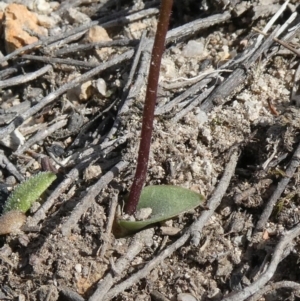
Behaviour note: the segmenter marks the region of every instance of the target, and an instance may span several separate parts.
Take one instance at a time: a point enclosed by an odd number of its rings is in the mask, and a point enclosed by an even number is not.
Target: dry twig
[[[139,41],[134,39],[133,40],[127,39],[121,39],[119,40],[107,41],[90,43],[83,45],[69,45],[66,47],[52,52],[53,57],[54,56],[60,56],[76,52],[85,51],[86,51],[90,50],[94,48],[98,49],[106,47],[121,46],[135,46],[137,45]]]
[[[125,255],[124,255],[119,259],[117,261],[114,265],[114,269],[107,274],[102,281],[98,283],[98,287],[94,293],[89,299],[89,301],[99,301],[106,300],[106,294],[109,290],[115,283],[121,279],[121,275],[127,269],[129,265],[132,261],[141,251],[145,245],[152,245],[152,238],[154,233],[153,229],[149,229],[143,230],[134,236],[130,245]]]
[[[103,244],[102,244],[100,253],[100,257],[103,258],[105,254],[109,244],[112,230],[113,224],[115,218],[116,210],[118,203],[118,195],[117,193],[111,197],[111,199],[109,207],[109,212],[106,229],[105,233],[103,234],[104,238]]]
[[[276,189],[273,193],[271,197],[266,205],[264,210],[260,217],[259,221],[257,223],[255,231],[261,231],[265,226],[273,210],[273,208],[277,201],[280,197],[296,170],[299,166],[300,162],[300,143],[293,155],[292,159],[285,173],[286,175],[278,184]]]
[[[16,167],[13,165],[5,155],[3,150],[0,150],[0,165],[2,169],[7,169],[10,173],[16,177],[19,182],[21,182],[25,180],[25,179],[22,174],[20,174]]]
[[[135,98],[141,89],[142,85],[145,84],[145,80],[147,76],[149,61],[150,63],[149,40],[143,35],[135,56],[129,76],[126,84],[124,90],[122,97],[122,101],[120,104],[118,112],[113,125],[109,132],[105,137],[104,142],[109,141],[117,131],[118,128],[121,122],[122,114],[129,110],[131,104],[133,104]],[[131,86],[141,55],[142,55],[140,66],[137,76],[137,78],[132,86]],[[129,86],[130,90],[128,92]]]
[[[105,188],[112,179],[118,174],[125,169],[128,164],[128,162],[121,161],[114,166],[111,170],[104,175],[88,190],[87,194],[77,205],[73,210],[70,216],[66,222],[61,227],[63,236],[67,236],[70,235],[71,231],[77,223],[80,218],[86,211],[91,205],[94,200],[101,190]]]
[[[6,80],[0,81],[0,89],[14,86],[26,83],[35,79],[39,77],[52,70],[52,66],[51,65],[47,65],[34,72],[25,74],[26,75],[20,75]]]
[[[234,294],[223,299],[223,301],[242,301],[248,298],[265,287],[268,282],[273,276],[276,270],[278,265],[281,261],[282,257],[288,246],[288,245],[292,243],[293,239],[300,235],[300,224],[299,224],[291,230],[286,232],[280,240],[275,249],[272,258],[268,267],[266,271],[255,281],[250,285],[242,290]]]
[[[13,131],[16,127],[20,125],[20,121],[22,122],[32,116],[44,107],[49,104],[53,101],[58,97],[70,89],[71,89],[77,85],[84,82],[88,80],[94,76],[100,73],[100,72],[131,58],[134,52],[132,49],[128,51],[115,57],[109,61],[104,63],[93,69],[85,73],[80,77],[76,78],[70,82],[65,84],[55,91],[49,94],[38,102],[37,104],[28,110],[24,113],[18,118],[17,118],[8,126],[0,129],[0,139],[2,139]]]
[[[20,155],[22,154],[29,148],[34,144],[38,142],[42,141],[47,137],[52,134],[59,129],[60,129],[67,125],[68,121],[69,120],[66,119],[58,121],[57,120],[50,126],[40,130],[28,140],[27,140],[25,144],[24,144],[20,147],[18,149],[15,153],[15,155]],[[43,125],[40,126],[43,127]]]
[[[254,294],[251,298],[248,299],[248,301],[259,301],[264,295],[269,293],[275,290],[282,289],[282,288],[289,289],[291,290],[300,292],[300,284],[292,281],[279,281],[281,282],[272,283],[268,285],[263,288],[258,292]]]

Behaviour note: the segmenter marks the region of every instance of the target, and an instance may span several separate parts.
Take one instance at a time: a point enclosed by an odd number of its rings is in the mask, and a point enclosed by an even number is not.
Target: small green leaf
[[[121,228],[134,232],[152,224],[169,219],[194,208],[200,205],[204,201],[204,197],[200,194],[185,188],[169,185],[161,185],[157,186],[151,186],[145,187],[142,191],[140,199],[138,205],[137,210],[144,208],[152,208],[152,213],[150,218],[143,221],[137,221],[119,220],[118,223]]]
[[[50,172],[42,172],[32,177],[17,186],[15,190],[11,193],[4,206],[4,213],[8,212],[12,210],[17,210],[26,213],[30,208],[35,201],[40,197],[56,178],[56,175]]]

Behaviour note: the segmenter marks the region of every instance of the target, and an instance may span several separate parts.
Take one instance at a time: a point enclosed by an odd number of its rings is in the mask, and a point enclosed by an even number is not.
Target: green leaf
[[[3,214],[12,210],[17,210],[26,213],[30,208],[35,201],[40,197],[56,178],[56,175],[50,172],[42,172],[32,177],[17,186],[15,190],[11,193],[4,206]]]
[[[188,189],[176,186],[168,185],[160,185],[158,186],[151,186],[145,187],[142,191],[140,199],[138,205],[137,210],[144,208],[152,208],[152,213],[150,218],[143,221],[137,221],[119,220],[118,223],[121,228],[134,232],[152,224],[169,219],[194,208],[200,205],[204,201],[204,197],[200,194]]]

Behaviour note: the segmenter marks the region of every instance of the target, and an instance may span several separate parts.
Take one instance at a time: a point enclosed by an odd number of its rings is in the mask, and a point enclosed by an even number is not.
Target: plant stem
[[[156,34],[152,51],[149,74],[148,79],[148,83],[144,107],[143,116],[140,145],[139,149],[136,172],[130,192],[128,200],[126,204],[125,211],[127,214],[131,214],[135,213],[136,209],[146,177],[149,157],[151,140],[153,128],[154,112],[156,103],[158,82],[162,56],[165,48],[165,39],[168,28],[171,11],[172,10],[173,0],[162,0],[160,10]]]

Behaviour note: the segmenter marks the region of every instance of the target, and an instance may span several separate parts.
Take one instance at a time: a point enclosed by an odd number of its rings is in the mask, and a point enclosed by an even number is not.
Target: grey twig
[[[60,288],[60,291],[62,295],[63,295],[65,299],[66,297],[66,300],[75,301],[85,301],[85,299],[77,293],[73,291],[69,288],[65,287],[61,287],[63,288]]]
[[[26,119],[36,113],[44,107],[50,103],[59,96],[66,92],[77,85],[82,83],[88,80],[94,76],[107,69],[124,61],[129,59],[133,56],[134,52],[133,50],[130,50],[120,55],[118,55],[112,59],[106,62],[101,64],[97,67],[85,73],[81,76],[75,79],[70,82],[65,84],[61,87],[52,93],[51,93],[41,100],[40,100],[38,104],[33,107],[22,115],[23,118]]]
[[[137,21],[146,17],[150,17],[151,16],[156,15],[159,13],[159,9],[155,8],[148,8],[150,9],[145,9],[126,16],[125,17],[123,16],[114,20],[103,23],[100,25],[104,28],[109,28],[117,26],[123,26],[130,23],[131,22]]]
[[[215,87],[214,85],[204,91],[198,96],[193,99],[190,104],[175,115],[171,120],[175,123],[179,121],[182,118],[189,112],[195,108],[197,106],[205,99],[208,97]]]
[[[7,68],[3,70],[0,71],[0,80],[4,79],[13,74],[18,72],[18,68],[12,67],[11,68]]]
[[[245,81],[247,77],[247,68],[250,68],[252,65],[259,57],[264,51],[270,47],[273,42],[273,37],[277,34],[278,28],[273,31],[271,36],[261,45],[251,57],[244,65],[245,66],[240,67],[233,71],[233,73],[218,87],[214,91],[201,105],[201,110],[208,112],[216,105],[217,106],[223,105],[226,101],[227,97],[240,90],[244,85]]]
[[[198,19],[168,31],[166,39],[168,43],[177,39],[178,39],[194,34],[203,29],[213,26],[217,24],[223,23],[231,19],[231,15],[229,11],[225,11],[224,13],[220,14],[213,15],[209,17],[202,19]]]
[[[254,48],[249,51],[249,49],[245,50],[246,55],[242,56],[243,62],[243,66],[238,68],[221,84],[201,105],[201,110],[208,112],[216,105],[217,106],[223,105],[226,101],[227,97],[235,93],[241,89],[244,85],[245,81],[247,77],[246,71],[253,65],[262,54],[266,52],[274,42],[273,38],[279,36],[287,27],[295,17],[295,14],[292,14],[288,20],[280,27],[279,26],[271,33],[260,47]],[[266,60],[270,59],[274,54],[274,53],[266,58]],[[238,60],[233,62],[236,64],[242,60]],[[228,64],[224,64],[223,69],[227,65],[230,65],[229,61]],[[247,60],[248,56],[250,58]]]
[[[75,164],[75,163],[79,157],[80,161],[88,159],[95,154],[100,154],[104,157],[116,148],[121,145],[125,143],[127,139],[132,135],[130,133],[128,134],[120,137],[116,139],[105,141],[99,145],[100,144],[94,145],[92,145],[85,149],[85,150],[74,153],[68,160],[68,164],[70,165]]]
[[[0,81],[0,89],[14,86],[22,84],[33,80],[52,70],[52,66],[51,65],[47,65],[34,72],[25,74],[26,75],[20,75],[6,80]]]
[[[199,91],[209,84],[212,80],[211,78],[207,78],[209,79],[204,79],[200,81],[192,86],[163,106],[157,107],[155,111],[155,115],[160,115],[164,114],[168,112],[182,101],[185,99],[194,95]]]
[[[170,301],[170,299],[166,298],[164,295],[159,292],[155,290],[151,292],[150,293],[151,298],[153,298],[153,301]]]
[[[82,45],[68,45],[68,47],[67,47],[53,51],[52,55],[56,56],[60,56],[65,55],[71,53],[82,51],[87,51],[95,48],[97,49],[106,47],[123,46],[136,46],[139,41],[140,40],[131,39],[133,40],[127,39],[121,39],[119,40],[107,41],[90,43]]]
[[[140,253],[144,246],[147,242],[151,241],[154,233],[153,229],[147,229],[138,233],[134,236],[126,254],[116,261],[114,269],[107,274],[102,281],[98,283],[98,287],[94,293],[89,299],[89,301],[98,301],[107,300],[106,295],[109,290],[116,282],[120,280],[123,272],[127,269],[129,265],[136,256]]]
[[[98,64],[100,63],[87,62],[78,60],[70,59],[65,59],[50,57],[43,56],[27,55],[23,55],[19,58],[24,59],[38,61],[51,64],[61,64],[70,65],[78,67],[87,68],[94,68],[100,65]]]
[[[269,218],[273,210],[273,208],[277,201],[280,197],[296,170],[299,166],[300,160],[300,143],[299,143],[297,148],[293,155],[292,159],[286,171],[286,175],[278,184],[276,189],[273,193],[271,197],[265,207],[263,212],[260,217],[259,221],[257,222],[256,229],[254,230],[258,231],[262,230],[265,226],[265,225]]]
[[[52,134],[59,129],[62,128],[67,125],[68,120],[66,119],[55,122],[53,125],[52,125],[47,128],[40,130],[33,136],[28,140],[27,140],[25,144],[24,144],[20,147],[18,149],[14,154],[17,155],[17,156],[22,154],[29,148],[34,144],[38,142],[42,141],[47,137]]]
[[[21,182],[25,180],[25,179],[22,174],[20,174],[16,167],[10,162],[8,158],[7,158],[2,150],[0,150],[0,165],[2,169],[7,169],[10,173],[16,177],[19,182]]]
[[[142,86],[145,81],[150,60],[150,55],[148,47],[150,43],[148,39],[143,35],[136,54],[129,76],[128,80],[125,86],[123,95],[122,96],[122,101],[119,108],[116,118],[112,127],[109,132],[105,137],[104,142],[108,142],[116,132],[119,126],[121,119],[122,114],[129,110],[130,105],[133,103],[134,99],[139,92]],[[142,53],[142,57],[141,62],[136,81],[129,91],[128,90],[133,79],[141,55]]]
[[[109,61],[99,65],[99,66],[85,73],[80,77],[76,78],[70,82],[65,84],[61,87],[55,91],[51,93],[42,99],[34,106],[20,116],[23,121],[35,114],[45,106],[49,104],[61,95],[77,85],[84,82],[88,80],[94,76],[100,73],[100,72],[131,58],[134,53],[133,49],[128,51],[115,57]],[[0,129],[0,139],[3,139],[7,135],[11,133],[16,127],[21,124],[16,125],[16,122],[20,122],[20,119],[15,120],[8,126]],[[9,130],[7,129],[9,126]]]
[[[53,55],[53,51],[54,51],[58,50],[56,49],[64,45],[74,41],[77,41],[85,35],[88,30],[88,29],[85,30],[74,34],[54,42],[48,45],[45,45],[48,47],[43,47],[42,50],[43,53]]]
[[[234,174],[236,166],[239,156],[239,150],[237,146],[232,149],[232,153],[224,171],[223,175],[217,187],[214,191],[207,204],[208,210],[204,210],[200,217],[198,221],[197,221],[191,226],[189,230],[191,235],[193,245],[198,246],[200,242],[201,232],[204,226],[216,209],[220,204],[223,197],[229,185],[231,179]]]
[[[234,149],[223,175],[218,186],[210,199],[208,203],[209,210],[204,210],[198,220],[193,223],[190,227],[180,238],[165,249],[156,257],[149,261],[143,268],[133,275],[124,281],[117,285],[107,293],[103,299],[104,301],[108,301],[110,300],[139,281],[141,279],[147,276],[151,270],[155,268],[159,264],[166,258],[173,254],[175,251],[185,244],[190,237],[193,237],[193,243],[198,245],[199,241],[200,233],[207,222],[221,202],[221,200],[228,187],[230,180],[234,173],[238,158],[238,151]],[[95,301],[91,299],[90,301]]]
[[[264,288],[267,283],[273,276],[276,270],[278,265],[281,261],[284,253],[288,245],[292,243],[293,239],[300,235],[300,224],[299,224],[291,230],[286,232],[282,237],[276,247],[269,265],[266,271],[262,273],[260,277],[250,285],[242,290],[234,294],[223,299],[223,301],[242,301],[248,298],[257,292]]]
[[[121,161],[114,166],[111,170],[104,175],[88,190],[87,194],[74,209],[71,214],[67,221],[61,227],[63,236],[67,236],[70,235],[71,231],[77,223],[80,218],[89,207],[101,190],[107,186],[109,182],[111,182],[113,178],[123,170],[125,169],[128,164],[128,162]]]
[[[138,48],[137,48],[133,62],[131,68],[127,81],[123,89],[122,100],[124,102],[129,93],[129,89],[133,81],[134,76],[135,76],[138,64],[140,60],[141,54],[148,40],[146,37],[146,31],[143,31]],[[123,104],[122,102],[121,107]]]
[[[110,204],[109,209],[109,214],[106,227],[106,232],[105,230],[103,245],[102,243],[100,254],[100,258],[103,258],[105,254],[107,249],[110,242],[110,240],[113,224],[115,218],[116,210],[118,203],[118,194],[116,193],[113,195],[112,195]]]
[[[67,32],[61,34],[57,36],[53,36],[45,38],[42,39],[34,43],[25,46],[21,48],[17,49],[9,54],[1,58],[0,59],[0,65],[5,62],[12,59],[17,56],[19,55],[35,48],[42,45],[45,46],[65,38],[67,37],[88,29],[96,25],[98,25],[98,21],[95,21],[91,22],[75,28]]]
[[[276,290],[284,288],[300,292],[300,284],[292,281],[279,281],[281,282],[272,283],[264,287],[258,292],[248,299],[248,301],[256,301],[261,300],[262,297],[266,294]]]

